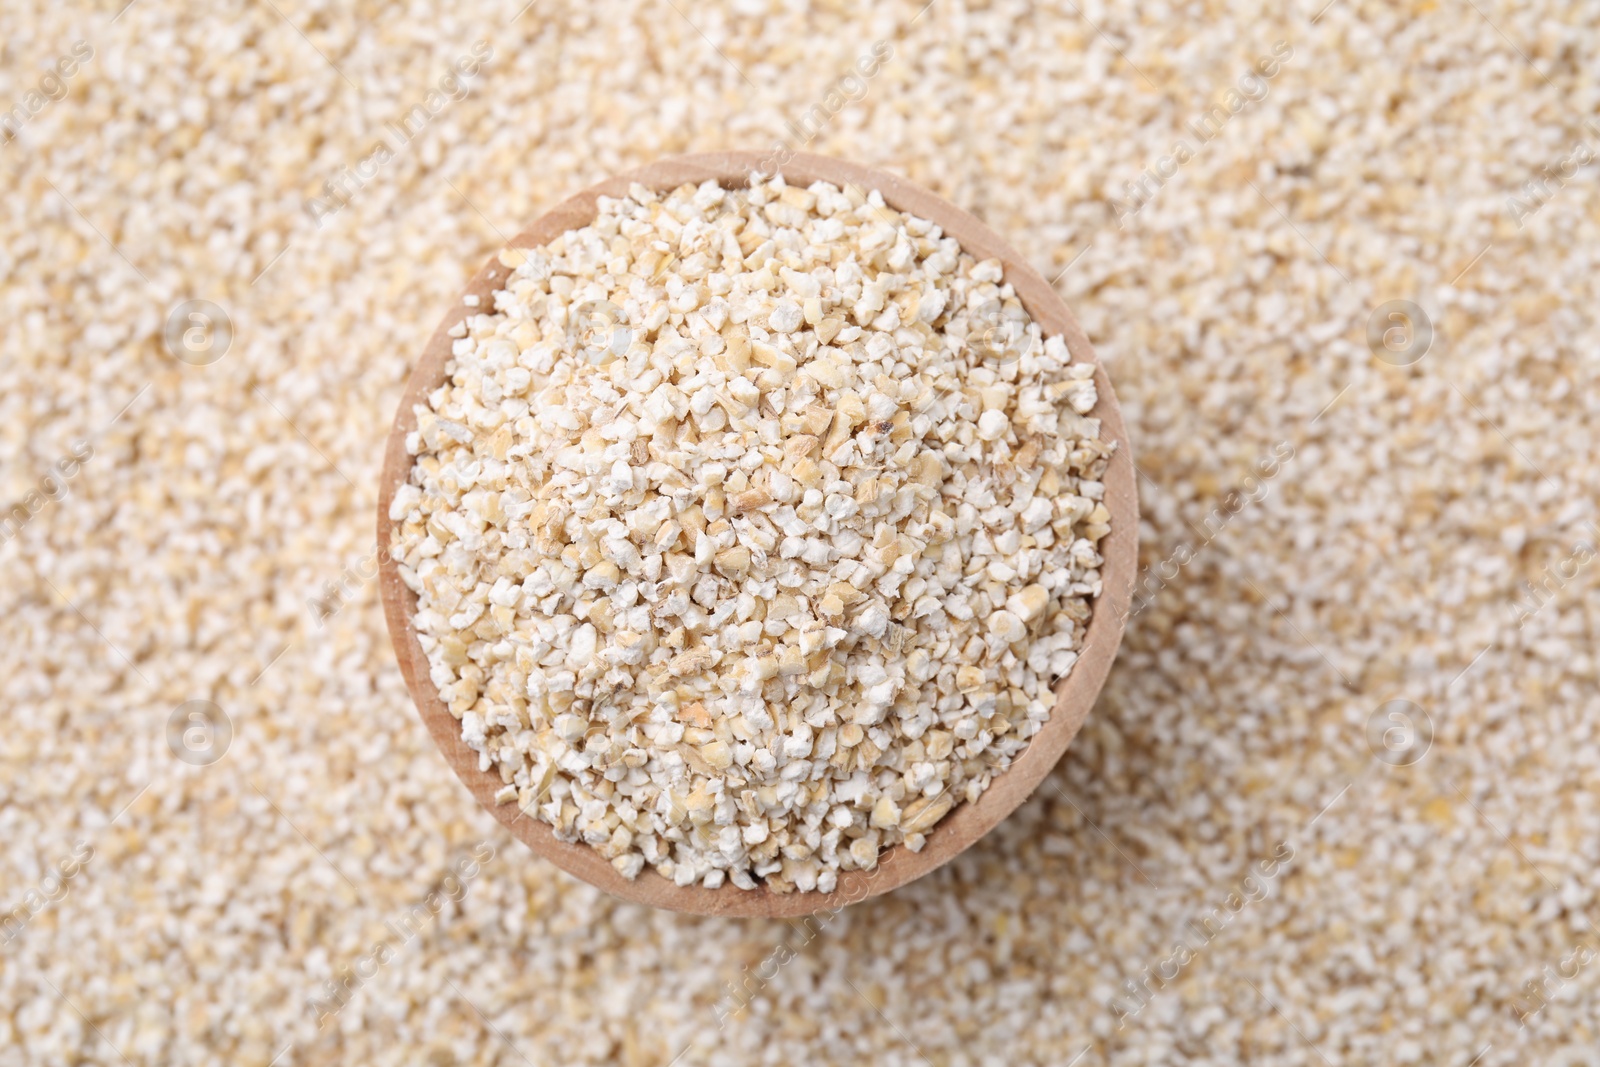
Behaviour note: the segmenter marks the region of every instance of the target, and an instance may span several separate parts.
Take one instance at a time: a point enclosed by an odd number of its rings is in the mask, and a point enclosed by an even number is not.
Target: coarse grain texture
[[[0,362],[0,502],[22,501],[82,438],[94,452],[0,549],[2,907],[14,909],[84,842],[94,853],[0,948],[0,1064],[850,1064],[1464,1064],[1587,1063],[1600,1036],[1600,968],[1571,965],[1595,921],[1600,781],[1596,568],[1577,547],[1595,518],[1600,211],[1592,165],[1545,189],[1519,227],[1506,198],[1594,136],[1600,32],[1590,3],[1023,4],[602,4],[216,5],[34,3],[0,13],[0,107],[14,107],[79,37],[95,54],[0,150],[6,355]],[[673,152],[764,145],[815,130],[807,148],[900,171],[1009,234],[1074,307],[1117,383],[1143,473],[1144,563],[1170,579],[1134,618],[1099,706],[1051,781],[981,844],[917,885],[809,924],[695,919],[619,903],[516,851],[491,818],[468,802],[410,713],[368,579],[379,448],[419,338],[505,235],[574,188]],[[446,107],[318,227],[303,207],[482,39],[494,48],[476,91]],[[206,368],[177,363],[160,342],[168,309],[192,297],[224,304],[236,329],[228,354]],[[1374,307],[1414,300],[1436,328],[1430,352],[1409,368],[1376,360],[1365,337]],[[1432,724],[1431,749],[1410,767],[1376,762],[1366,734],[1372,712],[1393,698],[1414,701]],[[166,735],[174,708],[210,699],[232,720],[231,746],[209,767],[174,759]],[[1282,40],[1293,54],[1209,140],[1188,126]],[[1191,153],[1121,226],[1110,201],[1183,138]],[[813,111],[877,39],[894,53],[821,123]],[[459,896],[431,895],[482,839],[498,850]],[[1221,929],[1176,970],[1162,962],[1219,908]],[[349,968],[342,1011],[306,1006]],[[388,927],[431,898],[409,939]]]
[[[655,189],[620,177],[626,196],[600,196],[587,224],[500,251],[491,307],[474,291],[447,337],[449,360],[421,387],[379,533],[417,604],[404,621],[427,655],[429,680],[479,765],[500,775],[496,802],[595,849],[630,881],[648,864],[678,886],[834,893],[840,871],[872,871],[888,846],[918,851],[957,802],[974,803],[1051,718],[1056,692],[1084,650],[1091,600],[1104,589],[1099,543],[1110,531],[1106,475],[1118,441],[1101,432],[1093,361],[1074,362],[1064,335],[1043,335],[997,259],[979,259],[933,221],[892,208],[878,189],[742,175],[732,189],[713,178]]]
[[[1096,399],[1088,417],[1099,423],[1100,448],[1114,446],[1103,480],[1103,500],[1115,529],[1100,541],[1102,587],[1070,675],[1055,687],[1055,707],[1019,758],[974,802],[955,807],[928,832],[921,849],[891,848],[873,868],[842,872],[832,892],[779,892],[763,887],[732,894],[700,885],[679,886],[648,868],[630,880],[587,844],[562,842],[546,822],[524,817],[498,773],[482,770],[482,757],[462,739],[462,725],[441,698],[413,623],[419,598],[403,581],[397,561],[387,554],[379,559],[378,594],[403,677],[429,734],[459,778],[498,821],[542,858],[624,900],[702,915],[801,918],[894,890],[950,861],[1032,795],[1076,736],[1104,684],[1124,628],[1137,566],[1137,477],[1119,408],[1104,369],[1099,367],[1068,390],[1087,403],[1083,382],[1093,382]],[[876,190],[895,212],[932,220],[976,259],[998,261],[1006,284],[1046,338],[1062,338],[1075,365],[1097,363],[1080,325],[1047,280],[991,229],[950,203],[894,174],[830,157],[791,152],[783,163],[783,173],[798,183],[826,182],[842,190]],[[420,424],[419,411],[444,383],[461,327],[481,308],[491,307],[507,269],[498,253],[488,260],[447,310],[410,374],[385,446],[377,510],[377,542],[391,544],[400,521],[389,516],[415,466],[407,445]],[[508,242],[513,249],[538,249],[594,221],[602,197],[624,197],[637,185],[665,191],[715,180],[727,189],[743,188],[770,160],[757,151],[723,151],[667,158],[605,179],[553,206]],[[992,326],[977,336],[986,363],[1009,328]],[[616,341],[616,323],[601,322],[595,338]],[[978,312],[986,320],[1007,307],[980,300]],[[940,389],[929,400],[954,399]]]

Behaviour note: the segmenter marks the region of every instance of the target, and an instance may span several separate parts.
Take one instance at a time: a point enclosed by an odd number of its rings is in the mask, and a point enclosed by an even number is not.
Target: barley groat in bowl
[[[616,896],[706,914],[797,916],[884,892],[931,870],[975,841],[1028,796],[1076,734],[1114,658],[1132,588],[1137,512],[1131,456],[1111,386],[1076,322],[1047,283],[974,218],[890,174],[815,156],[794,156],[772,177],[754,152],[673,158],[605,182],[561,204],[510,243],[476,277],[430,341],[402,399],[386,455],[378,523],[385,615],[409,689],[433,738],[480,802],[535,851]]]

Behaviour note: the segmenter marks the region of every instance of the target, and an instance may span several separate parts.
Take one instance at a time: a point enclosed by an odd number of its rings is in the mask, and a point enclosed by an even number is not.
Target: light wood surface
[[[549,825],[519,811],[517,804],[496,805],[492,795],[503,786],[497,771],[479,771],[477,754],[461,740],[459,723],[440,700],[411,623],[418,597],[402,582],[387,549],[391,540],[390,501],[414,465],[403,440],[416,426],[415,408],[444,378],[452,344],[447,332],[468,314],[493,307],[493,294],[510,271],[492,258],[463,291],[479,297],[479,309],[455,301],[423,351],[401,400],[387,444],[377,513],[381,600],[400,668],[425,726],[448,762],[479,803],[542,858],[618,897],[662,908],[708,915],[789,917],[833,909],[892,890],[930,872],[973,844],[1028,797],[1073,740],[1101,689],[1121,639],[1136,572],[1138,509],[1132,453],[1111,383],[1096,361],[1097,404],[1091,415],[1101,420],[1102,435],[1119,445],[1105,478],[1105,503],[1111,514],[1111,532],[1101,545],[1103,583],[1076,666],[1057,687],[1057,703],[1050,718],[1026,748],[974,804],[961,803],[930,832],[921,853],[896,846],[884,851],[875,870],[841,872],[834,893],[746,891],[727,884],[715,890],[696,885],[682,888],[647,867],[635,880],[625,879],[590,845],[558,841]],[[1062,334],[1075,361],[1096,358],[1078,322],[1049,284],[991,229],[960,209],[892,174],[821,156],[794,154],[781,169],[790,184],[807,185],[817,180],[879,191],[891,207],[933,221],[978,259],[999,258],[1020,300],[1047,337]],[[511,247],[535,247],[594,220],[599,196],[623,196],[634,181],[659,191],[712,178],[729,187],[742,186],[766,157],[755,152],[725,152],[670,158],[606,180],[559,204],[511,241]]]

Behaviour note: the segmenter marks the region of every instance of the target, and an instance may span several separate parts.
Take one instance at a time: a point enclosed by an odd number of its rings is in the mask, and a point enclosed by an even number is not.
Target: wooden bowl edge
[[[479,308],[468,307],[458,297],[428,342],[409,379],[386,443],[377,514],[380,599],[401,672],[424,725],[451,767],[483,807],[524,844],[569,873],[623,900],[700,915],[797,917],[840,908],[893,890],[936,869],[976,842],[1032,794],[1076,736],[1102,688],[1123,634],[1137,567],[1138,501],[1131,447],[1112,384],[1076,318],[1050,284],[994,232],[970,214],[891,173],[825,157],[796,152],[781,169],[792,185],[821,180],[879,190],[890,207],[933,221],[979,259],[998,258],[1025,308],[1047,336],[1062,334],[1074,361],[1093,360],[1099,400],[1089,416],[1101,419],[1102,435],[1119,443],[1103,483],[1113,529],[1101,543],[1103,591],[1096,599],[1078,661],[1056,688],[1057,701],[1050,718],[1008,769],[997,776],[976,803],[962,802],[928,833],[925,848],[916,854],[898,845],[885,850],[874,870],[840,872],[834,893],[678,886],[648,867],[630,881],[589,845],[558,840],[548,824],[492,799],[502,785],[497,772],[479,770],[478,755],[460,738],[460,724],[440,701],[411,622],[417,598],[402,580],[388,549],[392,528],[388,513],[395,491],[409,476],[412,464],[404,439],[416,427],[415,407],[441,380],[451,349],[450,329],[470,314],[493,309],[492,292],[509,272],[493,255],[461,294],[479,296]],[[634,181],[660,191],[712,178],[724,182],[750,175],[764,156],[754,152],[723,152],[671,157],[602,181],[559,203],[511,240],[510,247],[535,247],[592,220],[600,196],[621,196]]]

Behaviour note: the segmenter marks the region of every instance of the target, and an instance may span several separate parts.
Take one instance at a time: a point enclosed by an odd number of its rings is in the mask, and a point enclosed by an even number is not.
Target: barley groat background
[[[0,15],[4,355],[0,357],[0,699],[9,720],[0,738],[0,1064],[466,1064],[1579,1064],[1600,1062],[1595,605],[1597,271],[1600,13],[1592,3],[1041,4],[570,3],[351,4],[10,3]],[[450,298],[502,239],[576,188],[672,152],[767,146],[780,139],[900,172],[979,215],[1055,279],[1114,376],[1141,469],[1145,598],[1100,703],[1054,776],[993,835],[927,880],[810,924],[690,919],[613,902],[526,854],[463,792],[422,732],[396,671],[369,577],[381,441],[411,362]],[[384,162],[372,149],[482,41],[490,54]],[[844,80],[879,40],[893,49],[879,69]]]

